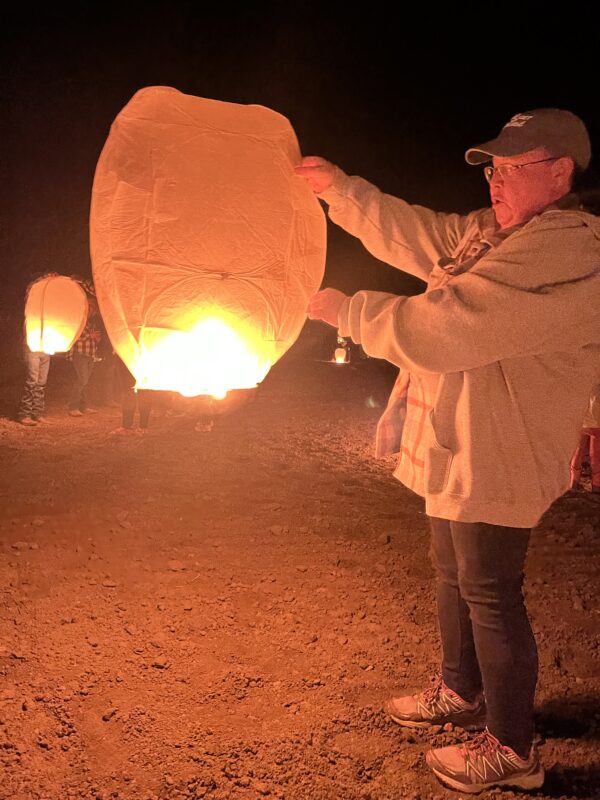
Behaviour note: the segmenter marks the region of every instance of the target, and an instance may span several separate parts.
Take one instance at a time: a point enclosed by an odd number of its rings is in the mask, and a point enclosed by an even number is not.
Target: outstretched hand
[[[326,288],[311,297],[307,311],[309,319],[322,321],[336,328],[338,327],[338,317],[341,306],[347,298],[347,295],[338,290],[331,288]]]
[[[318,156],[307,156],[302,159],[300,164],[295,167],[295,173],[305,179],[312,190],[315,194],[319,194],[329,188],[330,188],[334,181],[336,168],[334,164]]]

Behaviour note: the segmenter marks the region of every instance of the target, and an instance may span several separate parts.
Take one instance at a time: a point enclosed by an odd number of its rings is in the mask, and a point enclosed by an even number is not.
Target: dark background
[[[52,6],[52,10],[34,11],[32,7],[13,8],[3,19],[2,78],[2,246],[0,320],[5,353],[18,351],[25,288],[32,276],[41,271],[90,274],[87,221],[95,164],[114,117],[141,86],[168,85],[190,94],[232,102],[264,104],[291,119],[303,153],[324,155],[351,173],[363,175],[386,191],[440,210],[466,211],[487,203],[487,189],[480,170],[464,164],[464,149],[495,135],[513,113],[541,106],[567,107],[587,122],[595,149],[600,153],[600,104],[598,93],[598,14],[584,4],[573,4],[552,15],[546,3],[495,4],[490,11],[477,4],[451,6],[442,12],[429,5],[362,3],[352,12],[347,4],[257,2],[243,4],[190,2],[131,4],[124,6]],[[373,260],[355,240],[330,225],[325,283],[351,293],[361,287],[414,294],[423,285]],[[308,324],[297,348],[332,334],[315,323]],[[587,182],[598,183],[595,164]]]

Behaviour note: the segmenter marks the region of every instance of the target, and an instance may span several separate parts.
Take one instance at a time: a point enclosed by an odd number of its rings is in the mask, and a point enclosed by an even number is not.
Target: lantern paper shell
[[[91,212],[91,249],[95,286],[102,316],[114,349],[134,374],[138,388],[175,390],[185,395],[207,394],[221,397],[229,389],[253,388],[297,338],[304,323],[309,297],[318,289],[323,276],[326,244],[325,216],[315,196],[292,168],[301,160],[296,138],[288,119],[265,107],[239,105],[190,96],[168,87],[151,87],[140,90],[117,116],[99,160],[94,181]]]
[[[28,291],[25,308],[25,329],[27,346],[33,352],[42,352],[50,355],[70,350],[84,328],[88,312],[88,304],[85,292],[78,282],[65,276],[48,276],[33,283]]]

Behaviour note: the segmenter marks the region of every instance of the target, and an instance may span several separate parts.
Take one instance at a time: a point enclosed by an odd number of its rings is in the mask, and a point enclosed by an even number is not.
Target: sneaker
[[[73,417],[79,417],[83,416],[83,412],[81,410],[77,409],[72,409],[69,411],[69,415]]]
[[[129,435],[133,435],[134,433],[133,429],[129,428],[122,427],[118,427],[110,432],[110,435],[117,435],[122,436]]]
[[[468,703],[452,690],[445,685],[441,676],[438,676],[432,687],[418,694],[388,699],[384,705],[384,709],[394,722],[402,726],[414,728],[426,728],[435,727],[440,728],[444,725],[450,723],[458,726],[468,731],[475,730],[482,730],[486,723],[486,713],[483,695],[478,696],[474,702]]]
[[[33,417],[27,416],[26,417],[20,418],[19,423],[25,426],[33,426],[37,425],[37,421],[32,418]]]
[[[96,414],[98,413],[98,409],[93,407],[89,407],[84,410],[84,413],[89,414]]]
[[[476,793],[498,786],[505,786],[528,790],[540,788],[544,782],[544,770],[540,763],[537,748],[533,745],[528,758],[522,760],[511,747],[503,746],[487,729],[466,743],[432,750],[426,754],[426,763],[440,781],[450,788],[467,793]]]
[[[33,418],[35,422],[40,423],[46,423],[48,422],[48,418],[44,416],[41,416]]]

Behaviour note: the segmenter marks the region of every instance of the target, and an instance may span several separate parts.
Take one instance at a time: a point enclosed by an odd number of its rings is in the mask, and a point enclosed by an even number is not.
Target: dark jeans
[[[105,354],[102,359],[95,364],[90,385],[92,400],[101,406],[113,405],[120,403],[120,393],[118,382],[117,369],[119,361],[117,356],[111,352]]]
[[[432,541],[432,558],[437,575],[438,612],[443,652],[443,677],[445,684],[467,701],[472,701],[483,689],[486,701],[488,730],[503,744],[512,747],[522,758],[528,755],[533,737],[533,708],[538,666],[536,645],[525,608],[522,588],[524,563],[530,535],[530,529],[504,527],[481,523],[462,523],[431,517]]]
[[[85,411],[87,407],[87,402],[86,391],[94,365],[93,357],[77,352],[73,352],[72,357],[72,362],[75,373],[75,382],[69,404],[69,409],[73,410],[77,409],[81,411]]]
[[[122,410],[122,427],[129,429],[133,427],[136,405],[139,413],[139,421],[140,427],[144,429],[148,427],[150,415],[152,407],[152,391],[142,390],[134,391],[135,379],[123,362],[119,360],[117,367],[117,376],[120,387]]]
[[[24,357],[27,369],[27,377],[20,403],[18,413],[18,419],[29,417],[36,419],[43,415],[45,404],[45,390],[50,364],[50,356],[40,352],[32,352],[26,349]]]

